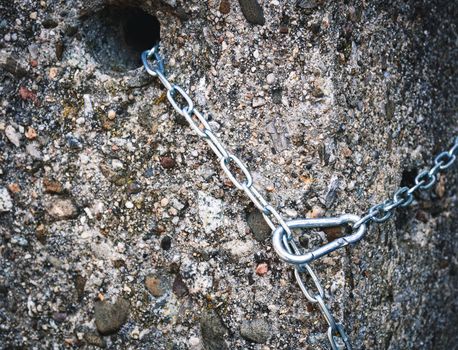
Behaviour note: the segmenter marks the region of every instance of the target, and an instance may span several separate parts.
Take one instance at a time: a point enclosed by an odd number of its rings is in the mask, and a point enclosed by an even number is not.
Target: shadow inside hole
[[[102,71],[106,73],[120,73],[138,68],[141,64],[140,55],[142,51],[149,49],[160,40],[160,24],[156,17],[152,16],[138,8],[132,7],[124,7],[108,6],[85,20],[83,24],[83,37],[89,52],[99,64]]]

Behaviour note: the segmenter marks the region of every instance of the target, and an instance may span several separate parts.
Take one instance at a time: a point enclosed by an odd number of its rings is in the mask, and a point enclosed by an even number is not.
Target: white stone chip
[[[3,187],[0,187],[0,212],[10,212],[13,207],[13,203],[9,193],[7,189]]]

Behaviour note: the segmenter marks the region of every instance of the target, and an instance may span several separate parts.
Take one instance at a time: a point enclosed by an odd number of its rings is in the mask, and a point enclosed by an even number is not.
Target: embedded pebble
[[[242,337],[250,341],[261,344],[265,343],[271,335],[271,328],[269,324],[263,319],[257,319],[250,321],[243,321],[240,329],[240,333]]]
[[[76,218],[78,215],[78,211],[72,200],[70,199],[57,198],[57,199],[51,201],[45,204],[46,211],[51,217],[57,220],[63,220]]]
[[[265,220],[261,212],[256,208],[250,211],[246,217],[247,223],[251,230],[253,234],[255,239],[259,242],[263,242],[267,239],[270,238],[272,230]]]
[[[257,275],[262,276],[266,275],[268,271],[268,267],[267,263],[262,263],[257,266],[255,271]]]
[[[230,0],[221,0],[219,7],[219,11],[223,14],[227,14],[229,13],[231,9],[231,5]]]
[[[162,296],[166,291],[167,289],[167,282],[162,278],[158,276],[147,276],[145,280],[145,285],[148,290],[153,296],[158,297]]]
[[[119,297],[116,302],[112,304],[107,301],[96,301],[94,310],[95,322],[98,332],[103,335],[107,335],[112,334],[117,332],[127,320],[129,315],[130,305],[128,301]]]
[[[271,74],[268,74],[266,78],[266,82],[270,85],[272,85],[275,81],[276,79],[274,74],[273,73],[269,73]]]
[[[231,255],[235,258],[239,258],[244,257],[252,253],[253,249],[254,246],[252,241],[250,240],[243,241],[241,240],[233,240],[228,242],[223,245],[223,248],[229,251]]]
[[[19,133],[15,130],[13,126],[9,125],[5,127],[5,134],[9,141],[17,147],[21,146],[20,145],[20,139],[21,137]]]
[[[55,194],[61,194],[63,191],[63,187],[61,183],[57,181],[48,178],[44,178],[43,181],[43,186],[46,193]]]
[[[249,22],[256,25],[264,25],[265,23],[265,19],[263,10],[261,6],[258,2],[257,0],[239,0],[239,3],[243,14],[248,22]]]
[[[9,193],[7,189],[3,187],[0,187],[0,212],[8,212],[12,210],[13,206],[12,198],[11,198]]]
[[[260,107],[266,104],[266,103],[265,99],[261,98],[254,98],[252,104],[253,107],[255,108]]]
[[[174,167],[176,163],[174,159],[170,157],[162,157],[160,162],[163,168],[168,169],[170,169]]]
[[[228,349],[227,345],[224,339],[225,334],[227,333],[227,329],[222,322],[220,316],[214,311],[207,311],[201,318],[200,323],[200,327],[204,348],[210,350],[224,350]]]

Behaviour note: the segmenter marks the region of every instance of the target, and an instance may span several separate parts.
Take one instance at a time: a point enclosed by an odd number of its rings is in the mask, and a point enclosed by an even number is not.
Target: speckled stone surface
[[[291,268],[277,258],[269,242],[255,236],[246,220],[253,206],[229,181],[207,146],[172,111],[161,85],[140,68],[139,54],[145,41],[160,37],[169,80],[187,89],[224,144],[245,162],[261,192],[287,218],[348,213],[363,214],[369,207],[389,197],[400,185],[412,185],[416,174],[430,165],[433,156],[450,145],[453,135],[458,135],[457,88],[456,6],[452,2],[410,1],[259,1],[265,24],[250,24],[237,1],[214,0],[112,1],[26,1],[0,2],[0,100],[0,349],[56,349],[79,348],[200,350],[215,347],[234,349],[329,349],[326,323],[316,306],[308,303],[294,282]],[[355,246],[342,249],[312,264],[322,281],[328,305],[350,335],[355,349],[451,349],[457,346],[457,272],[458,180],[456,166],[429,192],[416,196],[414,203],[385,224],[371,228],[365,239]],[[105,335],[97,334],[96,305],[111,305],[125,299],[122,320]],[[149,275],[160,279],[160,294],[146,284]],[[269,326],[270,334],[255,334],[254,322]],[[154,22],[142,10],[158,18]]]

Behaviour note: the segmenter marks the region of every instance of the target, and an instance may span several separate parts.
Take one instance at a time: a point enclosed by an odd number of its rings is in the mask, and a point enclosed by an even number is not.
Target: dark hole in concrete
[[[143,52],[143,51],[151,48],[153,44],[158,42],[160,38],[160,27],[159,22],[156,17],[154,17],[138,9],[134,9],[128,16],[123,24],[123,29],[125,40],[127,45],[138,52]]]
[[[108,73],[119,72],[123,72],[137,68],[141,65],[141,61],[140,56],[141,52],[150,48],[160,40],[160,24],[156,17],[149,14],[138,8],[132,7],[107,6],[100,11],[89,17],[84,21],[82,33],[89,52],[99,64],[101,70]]]
[[[400,186],[402,187],[406,186],[409,187],[414,185],[415,183],[415,178],[417,175],[418,171],[415,169],[407,169],[403,171]]]

